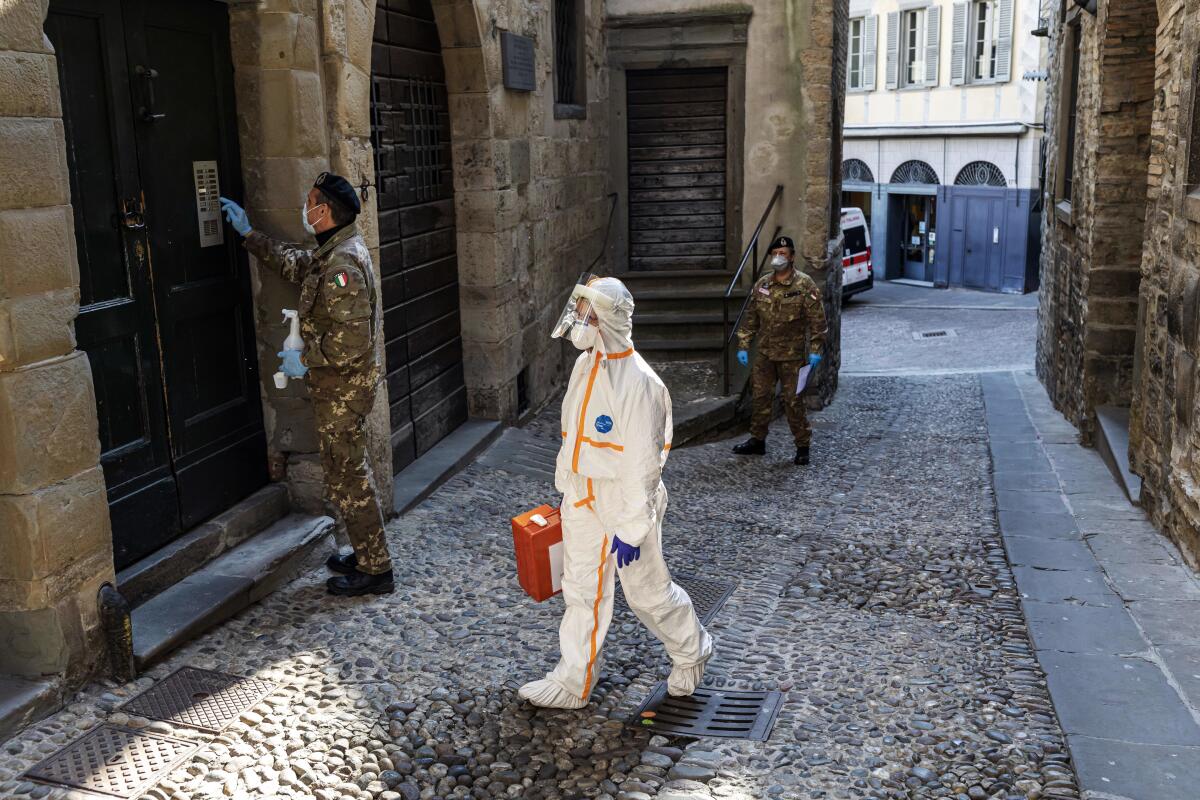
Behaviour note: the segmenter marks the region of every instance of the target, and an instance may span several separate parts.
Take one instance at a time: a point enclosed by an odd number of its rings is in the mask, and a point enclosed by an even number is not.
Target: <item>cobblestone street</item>
[[[537,605],[524,596],[515,579],[509,518],[538,502],[556,500],[548,482],[475,464],[389,528],[402,591],[388,597],[346,602],[327,597],[317,568],[127,686],[95,686],[60,713],[5,745],[0,791],[5,798],[59,796],[59,791],[21,780],[18,773],[101,720],[196,739],[198,733],[114,711],[125,699],[184,664],[265,678],[282,688],[204,747],[148,795],[155,798],[267,798],[568,797],[642,798],[1077,797],[1075,782],[1041,672],[1033,655],[997,529],[979,378],[973,376],[845,378],[833,406],[815,416],[814,465],[794,469],[784,422],[774,424],[768,457],[750,462],[730,454],[728,441],[677,451],[668,462],[667,560],[674,571],[736,582],[736,590],[710,626],[718,645],[705,682],[710,688],[779,689],[787,696],[768,742],[667,739],[629,721],[669,667],[660,647],[627,611],[614,622],[592,706],[579,712],[536,711],[514,697],[517,685],[549,668],[556,656],[560,599]],[[556,414],[549,410],[530,427],[551,442],[558,436]]]

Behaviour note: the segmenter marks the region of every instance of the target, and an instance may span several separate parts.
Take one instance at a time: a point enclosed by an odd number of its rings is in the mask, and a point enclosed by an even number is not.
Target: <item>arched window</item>
[[[895,184],[938,184],[939,182],[936,172],[927,163],[917,160],[911,160],[903,163],[893,172],[890,183]]]
[[[981,186],[1006,187],[1007,183],[1000,169],[995,165],[986,161],[975,161],[969,163],[960,170],[954,181],[955,185],[968,186]]]
[[[863,161],[859,159],[846,159],[842,165],[842,183],[873,183],[874,179],[873,175],[868,165]]]

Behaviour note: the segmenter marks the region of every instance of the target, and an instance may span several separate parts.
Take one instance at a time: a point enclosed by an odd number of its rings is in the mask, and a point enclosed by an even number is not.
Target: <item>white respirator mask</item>
[[[772,267],[777,271],[784,269],[789,264],[789,260],[784,255],[775,255],[771,262]]]
[[[305,199],[302,211],[302,223],[305,230],[311,235],[315,235],[316,233],[315,227],[309,222],[309,216],[310,210],[307,204],[307,199]]]
[[[568,336],[573,345],[578,349],[582,351],[586,351],[595,347],[599,334],[599,329],[597,325],[588,324],[587,322],[578,322],[572,326]]]

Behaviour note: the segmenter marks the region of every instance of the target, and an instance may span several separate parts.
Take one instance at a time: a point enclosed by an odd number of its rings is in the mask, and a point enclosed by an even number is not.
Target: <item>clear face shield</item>
[[[580,276],[551,334],[551,338],[572,338],[572,331],[578,328],[585,327],[597,320],[593,306],[596,301],[603,301],[603,296],[588,286],[598,277],[590,273],[585,273]]]

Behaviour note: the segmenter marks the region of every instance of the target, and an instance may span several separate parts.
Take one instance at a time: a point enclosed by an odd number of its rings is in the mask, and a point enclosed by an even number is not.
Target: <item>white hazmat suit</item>
[[[588,286],[591,309],[600,331],[570,338],[595,345],[578,356],[562,406],[562,445],[556,463],[556,487],[563,494],[562,513],[564,553],[563,593],[566,609],[560,628],[561,659],[547,677],[522,686],[520,696],[541,707],[578,708],[584,706],[599,677],[601,648],[613,614],[614,575],[618,573],[628,606],[666,648],[673,665],[667,688],[674,695],[692,694],[713,651],[712,639],[700,623],[687,592],[673,582],[662,554],[662,524],[668,496],[660,476],[670,449],[672,430],[671,402],[666,386],[634,348],[631,340],[633,300],[625,285],[613,278],[591,278]],[[613,551],[614,537],[640,550],[640,558],[618,568]]]

